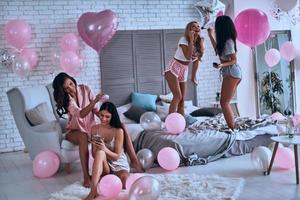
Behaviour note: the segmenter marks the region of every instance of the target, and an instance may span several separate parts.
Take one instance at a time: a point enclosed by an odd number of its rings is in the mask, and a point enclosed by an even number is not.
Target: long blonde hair
[[[203,55],[204,51],[203,45],[200,44],[203,43],[203,39],[201,38],[199,34],[198,34],[195,41],[194,45],[199,56],[199,58],[200,60]],[[185,34],[184,35],[187,41],[190,42],[191,42],[189,37],[189,33],[193,24],[195,23],[199,23],[196,21],[193,21],[189,22],[186,26],[185,30]]]

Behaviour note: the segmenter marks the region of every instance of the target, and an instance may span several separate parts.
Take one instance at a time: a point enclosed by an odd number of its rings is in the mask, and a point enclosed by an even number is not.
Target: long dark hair
[[[229,16],[227,16],[223,15],[225,16],[220,16],[216,18],[215,24],[216,42],[217,44],[215,49],[218,56],[222,55],[223,50],[224,50],[226,42],[228,39],[232,39],[234,43],[234,47],[235,51],[237,51],[236,46],[236,37],[237,35],[235,27],[233,22]]]
[[[199,54],[199,59],[201,59],[201,57],[202,57],[204,53],[204,49],[201,46],[201,42],[203,42],[199,34],[198,34],[196,38],[194,46],[195,46],[196,50]],[[187,41],[189,42],[193,42],[194,41],[190,41],[189,35],[190,29],[191,31],[192,25],[195,23],[199,23],[196,21],[193,21],[189,22],[186,26],[185,30],[185,34],[184,34]]]
[[[109,102],[107,101],[102,104],[99,110],[100,111],[104,110],[108,111],[111,115],[110,126],[114,127],[115,128],[121,128],[123,130],[124,134],[124,139],[123,143],[124,151],[126,152],[127,150],[126,145],[127,139],[126,135],[128,134],[124,126],[121,121],[118,113],[117,110],[116,106],[111,102]]]
[[[56,111],[60,118],[61,116],[61,119],[63,115],[68,113],[69,99],[69,94],[64,90],[63,86],[66,79],[69,79],[74,82],[75,86],[77,86],[76,80],[74,78],[67,74],[63,72],[61,72],[55,77],[53,81],[52,86],[54,90],[53,93],[54,99],[56,102]]]

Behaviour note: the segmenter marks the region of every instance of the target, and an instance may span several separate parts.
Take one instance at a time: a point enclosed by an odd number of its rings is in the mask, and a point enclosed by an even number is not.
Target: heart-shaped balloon
[[[117,30],[118,23],[117,22],[117,17],[115,13],[113,11],[109,10],[105,10],[98,13],[90,12],[85,13],[81,15],[77,23],[77,26],[79,34],[85,43],[94,49],[99,53],[104,46],[108,43],[113,36]]]

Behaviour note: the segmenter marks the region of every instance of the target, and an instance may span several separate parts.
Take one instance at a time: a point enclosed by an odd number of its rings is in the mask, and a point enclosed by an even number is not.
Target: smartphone
[[[92,136],[92,140],[99,142],[104,139],[100,136],[101,135],[96,134]]]
[[[219,69],[219,64],[215,62],[213,62],[213,67]]]

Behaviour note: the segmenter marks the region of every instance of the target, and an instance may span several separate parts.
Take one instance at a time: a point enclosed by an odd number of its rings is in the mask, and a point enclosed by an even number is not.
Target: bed
[[[124,114],[131,106],[131,95],[133,92],[157,95],[167,94],[169,90],[163,75],[164,67],[172,56],[176,47],[177,41],[184,31],[178,28],[174,30],[149,30],[127,31],[118,31],[110,42],[103,50],[100,55],[101,83],[102,90],[111,97],[109,99],[117,105],[121,120],[126,125],[134,143],[136,151],[145,148],[151,149],[155,157],[161,148],[168,146],[175,148],[179,153],[181,158],[182,164],[188,165],[199,164],[205,164],[223,157],[236,156],[251,152],[256,146],[268,146],[271,142],[270,138],[273,134],[277,134],[276,126],[269,123],[264,126],[250,130],[244,130],[234,134],[230,134],[217,130],[205,129],[201,130],[197,130],[197,125],[209,120],[213,120],[213,118],[203,117],[197,117],[197,122],[186,128],[184,132],[179,135],[173,135],[167,134],[165,129],[150,132],[142,129],[141,125],[125,117]],[[188,86],[186,106],[186,113],[189,113],[197,109],[197,95],[195,86],[189,83]],[[196,155],[198,162],[190,162],[190,158]]]

